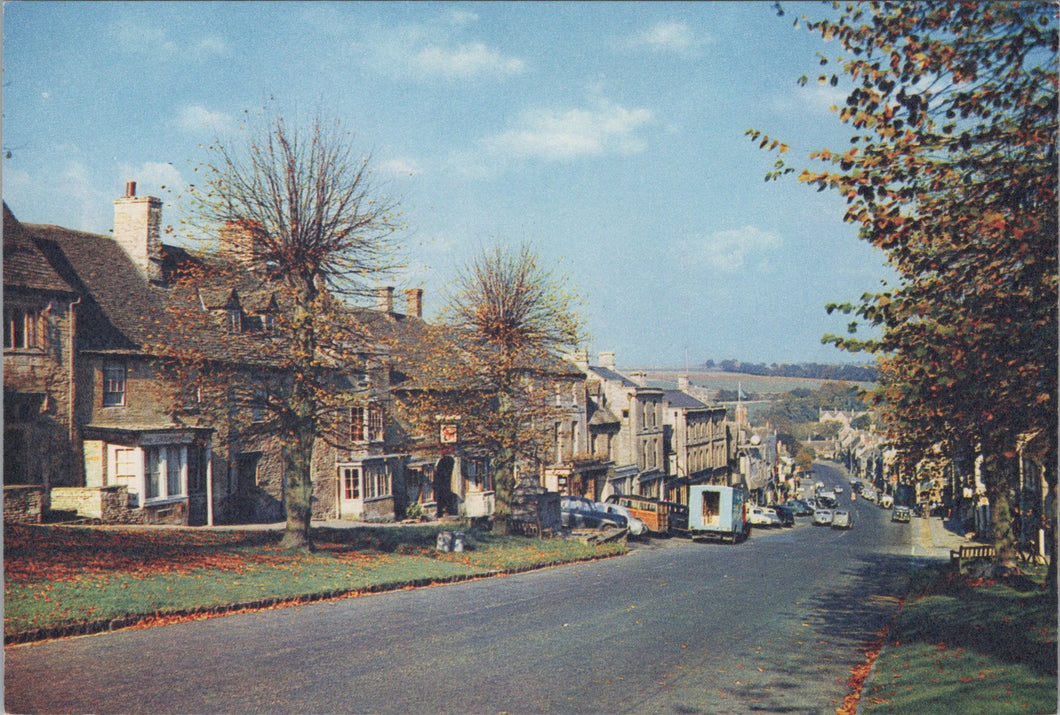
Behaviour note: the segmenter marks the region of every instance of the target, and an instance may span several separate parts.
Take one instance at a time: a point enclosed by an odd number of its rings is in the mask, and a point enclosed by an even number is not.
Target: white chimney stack
[[[389,314],[393,313],[393,297],[394,287],[389,286],[387,287],[381,287],[376,289],[376,306],[379,311]]]
[[[148,196],[136,197],[136,181],[128,181],[126,185],[125,195],[114,202],[114,219],[113,238],[122,247],[141,273],[147,280],[156,281],[162,279],[162,255],[160,234],[162,203],[160,199]]]
[[[599,358],[600,366],[604,368],[614,370],[615,368],[615,351],[601,351],[599,354]]]

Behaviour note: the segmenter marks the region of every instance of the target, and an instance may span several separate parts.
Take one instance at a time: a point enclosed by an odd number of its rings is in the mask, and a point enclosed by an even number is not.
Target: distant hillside
[[[876,382],[877,372],[874,366],[864,365],[850,365],[807,363],[791,364],[780,364],[748,363],[735,360],[724,360],[718,363],[709,360],[701,366],[706,370],[766,377],[783,377],[852,382]]]

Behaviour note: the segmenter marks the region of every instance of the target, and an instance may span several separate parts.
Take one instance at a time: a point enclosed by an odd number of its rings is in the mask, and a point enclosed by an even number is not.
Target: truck
[[[750,532],[750,526],[747,520],[745,491],[738,487],[715,485],[693,485],[689,487],[688,520],[688,530],[692,539],[719,539],[729,541],[734,544],[746,538]]]

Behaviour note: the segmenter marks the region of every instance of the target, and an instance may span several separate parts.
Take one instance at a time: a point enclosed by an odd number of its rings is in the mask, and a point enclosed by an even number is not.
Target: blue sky
[[[834,57],[838,49],[791,25],[795,14],[822,12],[820,4],[786,3],[787,16],[778,18],[770,3],[267,3],[15,2],[4,5],[3,147],[13,154],[3,164],[3,197],[19,220],[107,233],[126,180],[137,180],[139,194],[165,198],[164,222],[175,223],[182,213],[181,195],[214,137],[237,137],[241,117],[264,108],[297,120],[318,113],[340,119],[354,132],[357,149],[371,155],[377,183],[401,203],[408,268],[385,284],[424,288],[426,317],[440,310],[445,286],[471,257],[495,242],[528,243],[562,283],[582,296],[591,353],[613,349],[619,367],[695,365],[709,358],[765,362],[852,362],[860,359],[819,343],[823,333],[844,331],[845,319],[825,314],[826,302],[855,300],[890,276],[882,255],[857,238],[855,227],[842,223],[842,199],[788,181],[763,182],[775,159],[743,135],[751,126],[785,140],[795,161],[816,149],[846,145],[849,135],[828,108],[842,98],[834,88],[796,84],[801,75],[817,76],[817,51]]]

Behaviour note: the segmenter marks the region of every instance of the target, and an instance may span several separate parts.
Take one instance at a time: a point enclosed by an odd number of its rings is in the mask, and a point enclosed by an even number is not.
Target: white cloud
[[[653,120],[653,114],[649,109],[639,108],[628,109],[607,100],[600,100],[594,108],[569,110],[537,109],[526,110],[518,116],[512,128],[486,141],[491,152],[517,158],[535,157],[551,161],[563,161],[586,156],[598,156],[611,153],[628,154],[643,151],[646,144],[635,132]]]
[[[770,255],[781,247],[783,240],[779,234],[748,225],[738,229],[718,231],[694,238],[691,242],[691,255],[682,258],[697,258],[707,263],[710,267],[725,273],[734,273],[750,265],[757,270],[768,270],[770,263]]]
[[[418,74],[430,76],[440,76],[447,79],[466,78],[484,75],[508,75],[522,73],[526,64],[518,58],[507,57],[479,42],[460,45],[454,48],[447,48],[434,45],[430,45],[419,50],[410,59],[410,67]]]
[[[686,54],[696,51],[703,45],[711,41],[711,37],[704,35],[697,35],[689,25],[683,22],[669,21],[663,21],[655,24],[632,38],[629,43],[633,47],[644,47],[657,52],[671,52],[681,54]]]
[[[366,39],[356,45],[367,63],[381,72],[426,80],[441,78],[449,80],[485,77],[504,77],[525,72],[528,66],[522,59],[504,54],[501,50],[480,41],[459,42],[451,36],[460,30],[460,26],[476,19],[464,13],[459,15],[451,14],[451,25],[413,25],[369,31]]]
[[[235,125],[234,118],[227,114],[210,110],[200,105],[189,105],[180,110],[176,119],[177,126],[184,131],[196,134],[215,134],[230,131]]]
[[[56,195],[63,196],[65,202],[70,208],[72,226],[95,232],[105,232],[112,224],[113,213],[112,205],[115,197],[100,189],[98,179],[94,171],[80,160],[75,160],[67,163],[58,176],[58,185],[50,187]]]
[[[449,13],[449,20],[451,24],[458,26],[466,25],[476,22],[479,18],[478,14],[471,11],[459,9],[452,9]]]
[[[405,157],[397,157],[383,161],[375,165],[375,169],[381,174],[393,176],[415,176],[423,173],[423,169],[419,163],[413,159]]]
[[[170,38],[165,29],[161,27],[138,23],[131,20],[124,20],[110,27],[109,33],[116,47],[127,53],[162,59],[171,59],[177,56],[187,59],[200,60],[215,56],[222,56],[228,54],[228,47],[223,38],[215,35],[181,41]]]
[[[147,161],[136,167],[129,165],[123,165],[118,168],[126,181],[132,180],[137,182],[137,194],[162,197],[172,195],[185,189],[185,181],[179,170],[171,163]]]

